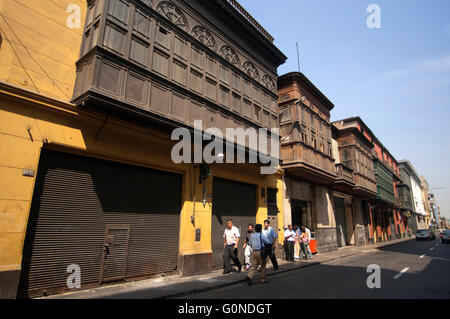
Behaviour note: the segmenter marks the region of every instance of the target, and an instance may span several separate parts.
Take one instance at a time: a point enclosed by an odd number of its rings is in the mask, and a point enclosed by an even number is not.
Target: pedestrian
[[[251,264],[249,272],[245,278],[248,284],[251,285],[252,283],[252,279],[258,267],[261,266],[261,283],[266,283],[266,270],[267,256],[264,254],[265,250],[265,246],[263,237],[262,232],[262,224],[255,224],[255,232],[250,237],[248,244],[252,248],[251,259]]]
[[[252,248],[248,243],[252,234],[253,234],[253,224],[249,224],[248,226],[247,233],[245,238],[245,242],[243,246],[244,252],[244,262],[245,270],[247,270],[250,268],[251,264],[251,256]]]
[[[301,248],[300,242],[301,230],[299,226],[298,225],[294,225],[294,230],[296,234],[296,238],[294,248],[294,259],[299,259],[300,253],[300,246]]]
[[[308,259],[308,254],[309,238],[308,234],[306,231],[306,230],[305,226],[301,226],[301,230],[302,232],[300,237],[301,239],[300,244],[301,242],[301,251],[303,254],[303,259]]]
[[[284,246],[285,244],[285,250],[286,260],[289,261],[294,261],[294,247],[296,239],[296,234],[294,230],[293,232],[293,228],[292,225],[288,225],[288,227],[285,231],[284,233],[285,239]]]
[[[226,220],[227,227],[224,232],[223,239],[224,237],[224,253],[223,257],[224,261],[224,269],[223,274],[227,274],[235,270],[231,266],[230,259],[232,259],[238,268],[238,272],[241,272],[242,266],[238,258],[238,246],[240,235],[239,231],[233,224],[231,219]]]
[[[262,232],[266,251],[267,251],[267,255],[270,259],[272,263],[274,272],[278,270],[278,265],[274,251],[275,251],[277,235],[274,229],[270,226],[270,221],[265,219],[264,224],[264,228]]]
[[[305,229],[308,235],[308,244],[307,249],[309,250],[307,250],[309,258],[311,259],[313,258],[312,253],[310,247],[310,243],[312,236],[311,238],[311,233],[310,229],[305,226]]]

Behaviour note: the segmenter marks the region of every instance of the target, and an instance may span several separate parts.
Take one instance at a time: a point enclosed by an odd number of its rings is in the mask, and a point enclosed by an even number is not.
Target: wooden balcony
[[[345,192],[352,192],[353,189],[355,185],[354,180],[353,174],[353,170],[350,168],[346,166],[341,163],[337,163],[336,165],[335,163],[336,175],[336,180],[333,185],[333,188],[340,191]]]
[[[292,141],[294,142],[282,142],[281,147],[281,158],[283,162],[282,168],[291,174],[296,176],[306,181],[326,185],[332,184],[336,179],[336,172],[334,166],[334,160],[321,152],[300,142]]]

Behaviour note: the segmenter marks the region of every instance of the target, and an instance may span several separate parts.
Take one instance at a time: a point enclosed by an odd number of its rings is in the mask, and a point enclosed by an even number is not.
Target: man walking
[[[294,261],[294,247],[296,239],[296,234],[294,230],[293,229],[292,225],[288,225],[288,229],[286,229],[284,233],[285,239],[284,246],[285,244],[285,250],[286,260],[289,261]]]
[[[266,265],[267,257],[263,253],[264,249],[265,249],[263,236],[261,232],[262,232],[262,225],[258,223],[255,227],[255,233],[252,234],[249,240],[248,245],[252,248],[251,259],[251,266],[249,271],[245,279],[250,286],[252,283],[252,279],[259,265],[261,268],[261,283],[266,283]]]
[[[237,256],[238,252],[238,246],[240,235],[239,231],[233,224],[231,219],[228,219],[226,223],[227,223],[227,227],[224,232],[223,239],[224,237],[224,253],[223,257],[224,261],[224,269],[223,274],[227,274],[233,271],[231,267],[230,259],[232,259],[238,268],[238,272],[241,272],[242,266]]]
[[[250,267],[251,263],[250,258],[251,260],[251,256],[252,248],[248,243],[252,234],[253,234],[253,224],[249,224],[248,227],[244,245],[243,244],[244,254],[244,264],[245,270],[248,270]]]
[[[264,229],[262,232],[264,241],[264,245],[266,246],[267,255],[270,259],[273,265],[273,270],[276,271],[278,270],[278,265],[274,251],[276,246],[275,245],[277,237],[277,235],[273,228],[270,225],[270,221],[265,219],[264,224]]]

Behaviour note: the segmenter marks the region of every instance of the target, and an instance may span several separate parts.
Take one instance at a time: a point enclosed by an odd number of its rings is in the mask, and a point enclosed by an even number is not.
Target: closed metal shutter
[[[100,284],[109,280],[137,277],[173,271],[177,269],[179,238],[179,221],[181,202],[182,179],[181,175],[96,159],[47,150],[43,150],[41,156],[24,247],[19,296],[35,296],[67,290],[67,266],[74,264],[80,266],[82,288]]]
[[[239,245],[239,259],[243,264],[243,251],[242,247],[249,223],[255,224],[256,220],[256,211],[257,191],[256,186],[217,178],[213,178],[212,229],[212,244],[213,258],[212,263],[214,268],[218,268],[223,266],[223,234],[226,227],[226,220],[230,217],[233,221],[233,225],[237,227],[241,234]]]

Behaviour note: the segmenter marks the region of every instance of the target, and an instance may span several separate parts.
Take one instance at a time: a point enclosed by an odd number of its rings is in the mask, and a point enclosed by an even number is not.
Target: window
[[[169,33],[165,28],[161,27],[157,28],[156,38],[155,41],[159,44],[166,48],[169,48]]]
[[[187,67],[182,63],[178,61],[174,60],[173,67],[173,79],[177,82],[183,85],[186,85],[186,73],[187,75],[186,69]]]
[[[203,59],[202,52],[193,47],[192,46],[191,55],[191,63],[197,67],[201,69],[203,69]]]
[[[136,9],[134,16],[134,27],[133,25],[134,30],[138,32],[139,34],[148,38],[150,24],[150,20],[143,14],[137,10]]]
[[[180,57],[184,59],[186,59],[186,50],[187,46],[185,41],[175,36],[174,41],[174,53]]]
[[[105,46],[119,53],[123,53],[124,48],[125,34],[110,24],[109,23],[106,27],[105,31],[104,40],[104,46]]]
[[[216,98],[217,93],[216,82],[208,78],[206,80],[206,96],[211,99],[215,101],[217,97]]]
[[[254,106],[253,109],[253,119],[257,122],[259,123],[261,120],[261,108],[257,106]]]
[[[148,46],[149,45],[144,42],[138,39],[133,37],[131,40],[130,57],[133,61],[137,62],[143,65],[147,65]]]
[[[220,66],[220,80],[225,83],[228,84],[229,84],[229,74],[228,69],[221,65]]]
[[[216,63],[213,59],[208,56],[207,59],[207,72],[215,77],[217,76]]]
[[[163,75],[168,76],[168,64],[169,56],[163,53],[158,50],[154,50],[152,67],[154,71],[155,71]]]
[[[111,0],[110,2],[109,13],[110,15],[119,21],[125,24],[129,23],[128,22],[128,15],[129,9],[128,5],[121,0]]]
[[[240,91],[241,89],[241,84],[240,77],[234,73],[233,74],[233,87],[235,90]]]
[[[191,70],[190,81],[190,85],[192,90],[196,91],[196,92],[201,94],[202,92],[202,74],[193,70]]]
[[[232,104],[233,111],[240,113],[241,111],[241,97],[237,94],[233,93],[233,106]]]
[[[229,107],[229,99],[230,93],[229,89],[225,88],[224,86],[220,86],[220,98],[219,102],[226,107]]]
[[[243,108],[242,114],[247,117],[250,118],[251,118],[252,113],[251,108],[251,102],[246,99],[244,99]]]

